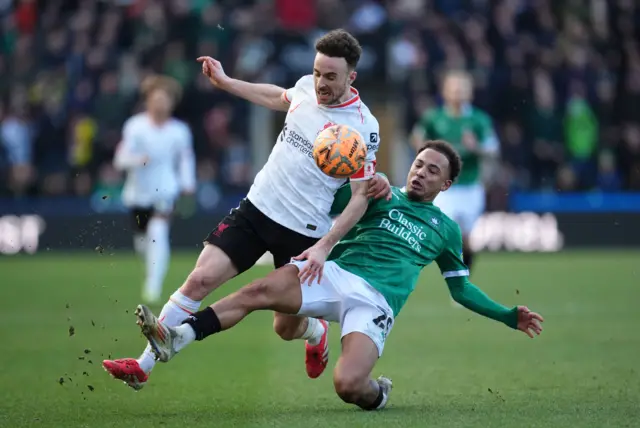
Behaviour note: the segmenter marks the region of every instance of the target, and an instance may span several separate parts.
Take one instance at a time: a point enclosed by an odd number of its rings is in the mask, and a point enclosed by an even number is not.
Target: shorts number
[[[372,322],[382,330],[384,335],[386,336],[389,332],[392,326],[393,322],[393,321],[392,317],[390,317],[385,313],[384,313],[379,316],[378,317],[373,319]]]

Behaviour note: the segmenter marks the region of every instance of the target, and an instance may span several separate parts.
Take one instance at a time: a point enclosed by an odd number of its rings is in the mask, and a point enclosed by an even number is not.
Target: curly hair
[[[447,159],[449,163],[449,178],[454,182],[458,177],[462,168],[462,161],[458,152],[451,144],[443,140],[427,140],[418,150],[416,155],[427,149],[432,149],[444,155]]]
[[[330,57],[344,58],[351,69],[355,68],[359,61],[362,53],[362,49],[357,39],[348,32],[342,29],[337,29],[329,32],[317,40],[315,47],[317,52]]]

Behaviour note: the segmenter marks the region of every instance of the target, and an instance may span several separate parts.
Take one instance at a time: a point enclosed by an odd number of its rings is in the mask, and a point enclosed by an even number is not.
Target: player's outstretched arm
[[[470,310],[491,319],[501,322],[510,327],[522,331],[532,338],[541,333],[543,318],[539,314],[532,312],[525,306],[517,306],[513,308],[508,308],[493,300],[485,293],[469,281],[466,276],[447,278],[447,282],[451,295],[455,301]]]
[[[310,286],[315,279],[320,283],[323,273],[324,264],[331,250],[339,240],[343,238],[355,225],[362,217],[366,212],[368,205],[368,196],[369,180],[363,180],[350,182],[351,196],[347,205],[335,222],[329,233],[314,245],[295,258],[295,260],[308,260],[299,273],[299,277],[302,284],[308,282]]]
[[[510,327],[522,331],[532,338],[543,330],[540,323],[544,320],[539,314],[532,312],[525,306],[517,306],[513,308],[509,308],[495,301],[468,280],[469,271],[462,259],[462,238],[459,226],[446,217],[442,229],[447,237],[446,244],[441,253],[435,260],[439,267],[447,283],[452,298],[461,305],[472,311],[491,319],[501,322]]]
[[[286,89],[270,84],[265,84],[251,83],[236,79],[231,78],[227,76],[220,62],[207,56],[197,58],[197,61],[202,63],[202,71],[204,75],[208,77],[211,83],[215,86],[230,93],[253,103],[277,111],[288,111],[289,105],[283,97]]]

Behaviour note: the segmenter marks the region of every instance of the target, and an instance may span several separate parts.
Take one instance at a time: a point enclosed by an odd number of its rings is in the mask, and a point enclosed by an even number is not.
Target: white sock
[[[134,249],[138,254],[143,255],[146,253],[147,243],[147,238],[146,234],[140,233],[135,233],[133,238],[134,244]]]
[[[169,228],[169,221],[163,218],[153,217],[149,222],[147,229],[146,269],[146,275],[144,297],[152,301],[160,299],[162,292],[162,287],[167,270],[170,257]]]
[[[319,344],[325,331],[323,324],[317,319],[309,317],[308,320],[308,326],[306,330],[301,337],[301,339],[305,339],[310,345],[314,346]]]
[[[202,302],[195,301],[184,295],[180,291],[176,291],[172,295],[169,300],[164,306],[160,314],[159,319],[166,325],[170,327],[174,327],[178,326],[191,314],[198,311]],[[143,371],[149,373],[155,365],[156,361],[150,345],[148,345],[138,360],[138,362]]]
[[[183,324],[175,328],[178,334],[174,341],[174,348],[176,352],[180,351],[195,340],[196,337],[195,332],[192,327],[188,324]]]

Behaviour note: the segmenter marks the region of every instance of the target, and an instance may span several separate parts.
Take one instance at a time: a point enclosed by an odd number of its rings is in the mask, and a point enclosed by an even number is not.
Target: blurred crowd
[[[403,65],[395,69],[396,79],[403,81],[409,106],[406,121],[408,131],[424,109],[439,102],[439,80],[442,70],[449,68],[463,68],[471,71],[475,80],[475,104],[491,114],[500,137],[502,150],[502,166],[494,177],[496,186],[508,189],[544,189],[564,191],[595,190],[612,191],[640,189],[640,3],[635,0],[507,0],[501,1],[465,0],[436,0],[430,3],[437,6],[440,13],[434,13],[419,2],[397,2],[412,7],[394,10],[403,17],[396,20],[396,38],[391,47],[392,61]]]
[[[114,148],[118,142],[123,121],[141,108],[137,85],[149,73],[165,73],[181,82],[185,94],[175,114],[189,123],[194,134],[199,183],[223,189],[246,189],[254,177],[249,146],[248,104],[214,90],[201,73],[195,58],[207,54],[221,59],[229,75],[250,80],[270,80],[282,85],[294,83],[283,75],[310,69],[309,51],[284,50],[278,37],[300,37],[309,47],[319,32],[340,26],[372,41],[365,51],[362,68],[373,76],[382,68],[389,80],[377,83],[380,94],[401,85],[405,92],[407,134],[424,109],[439,102],[439,77],[446,68],[464,68],[472,71],[476,84],[474,103],[491,113],[501,140],[503,159],[495,184],[510,189],[605,190],[640,190],[640,7],[635,0],[387,0],[0,0],[0,195],[83,195],[118,191],[123,177],[110,166]],[[366,62],[370,57],[384,58],[384,62]]]

